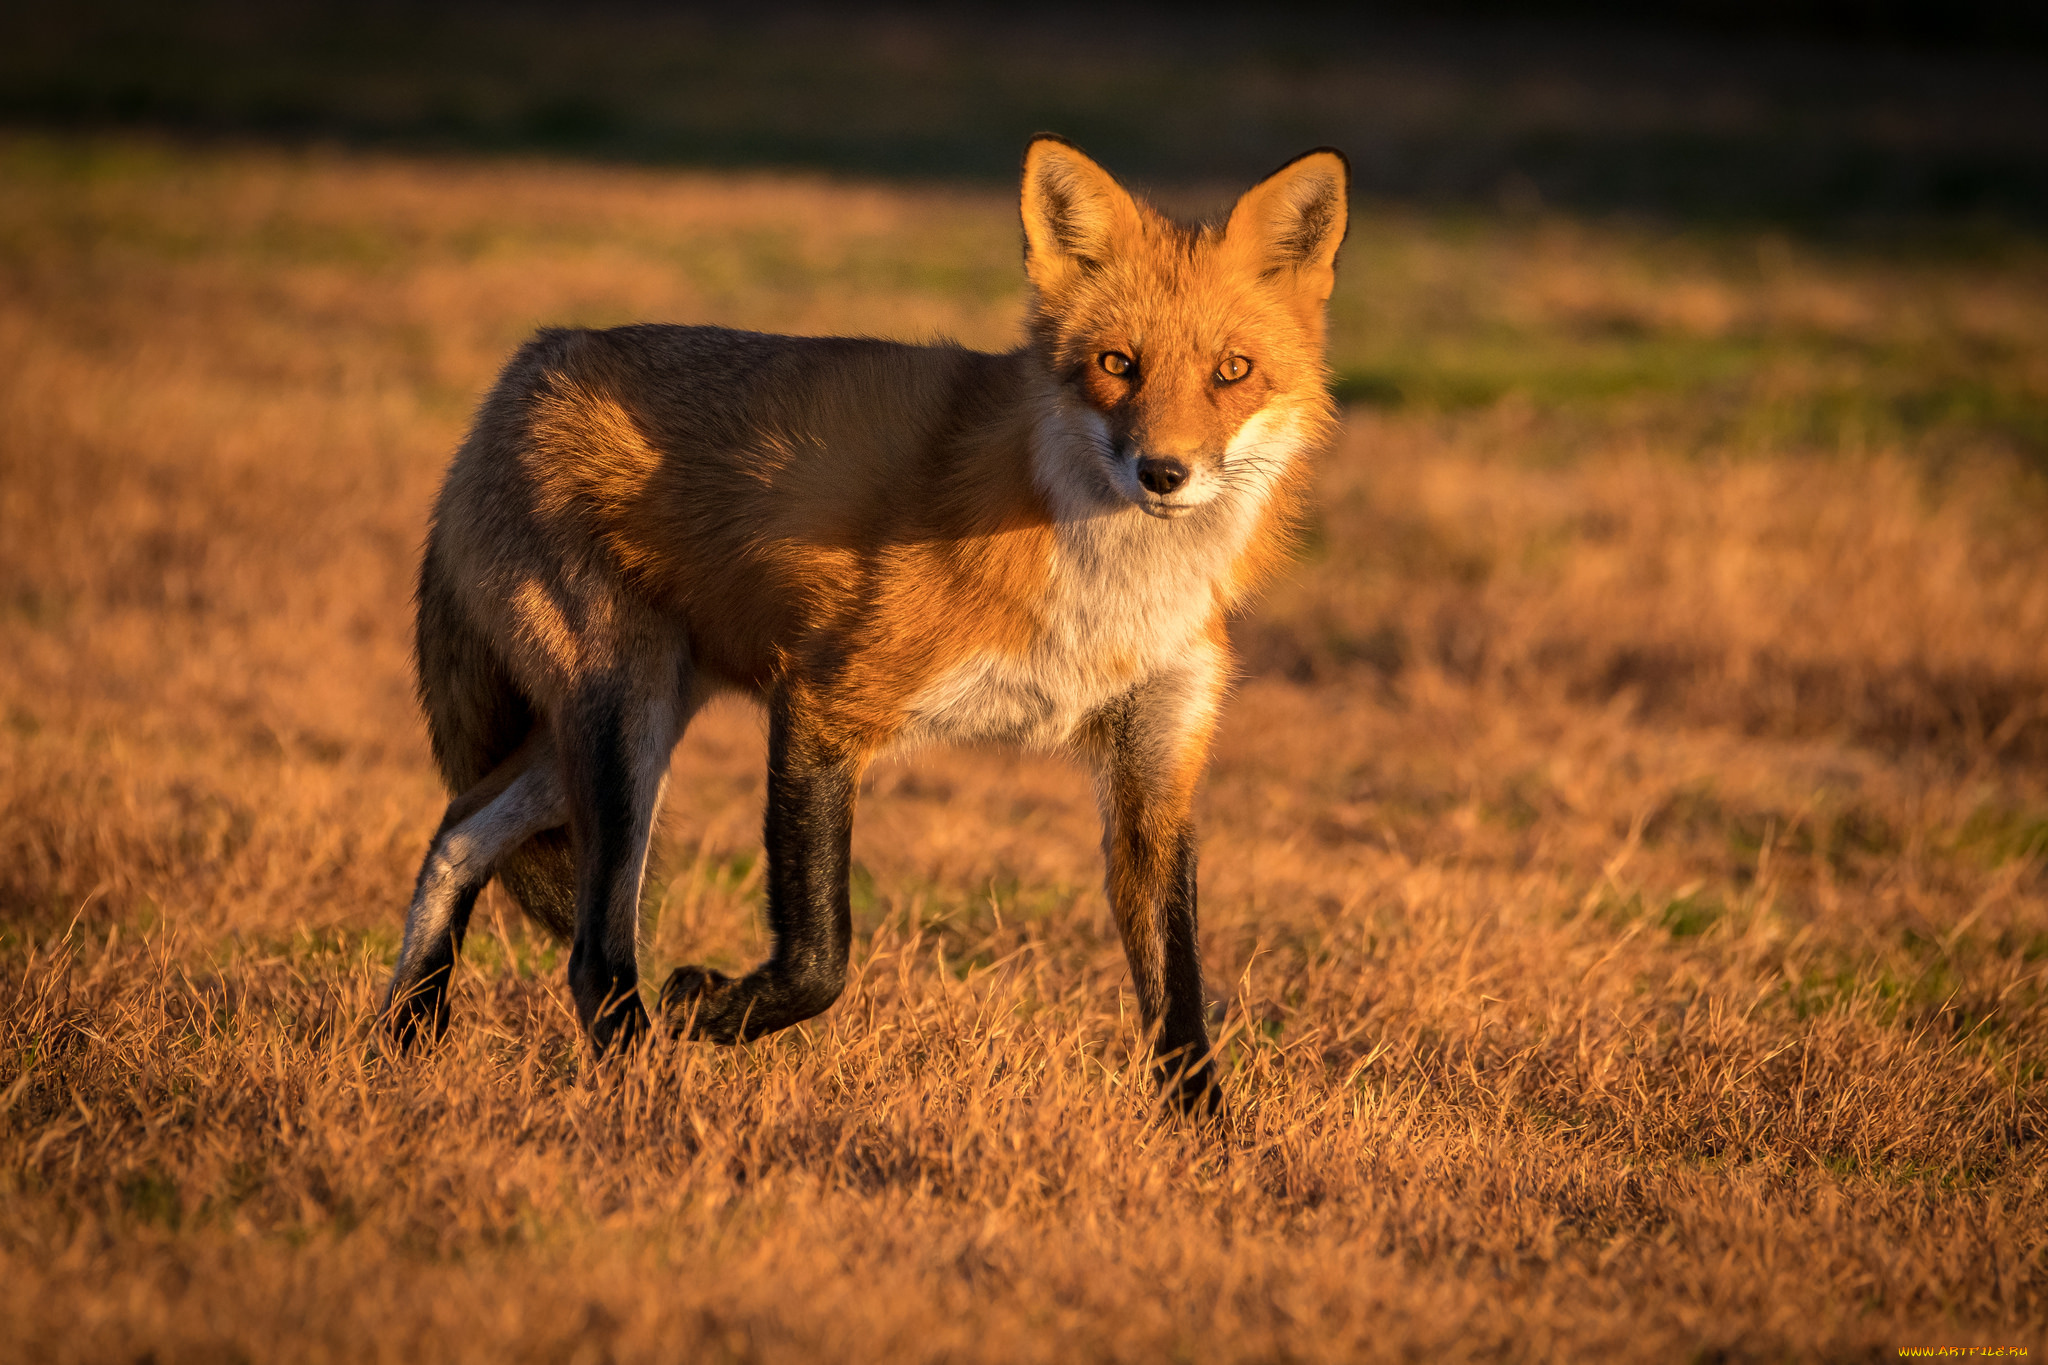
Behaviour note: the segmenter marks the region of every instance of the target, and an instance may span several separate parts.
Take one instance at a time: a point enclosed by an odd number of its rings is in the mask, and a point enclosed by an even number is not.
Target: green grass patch
[[[1701,937],[1726,918],[1726,906],[1717,898],[1694,892],[1670,898],[1657,914],[1657,923],[1675,940],[1691,939]]]
[[[530,979],[552,975],[565,968],[567,946],[545,932],[532,930],[521,916],[502,935],[490,931],[488,925],[473,923],[462,949],[462,969],[477,971],[485,975],[504,975],[522,979]]]
[[[1616,931],[1624,931],[1634,925],[1647,923],[1662,931],[1675,942],[1701,939],[1728,918],[1729,910],[1725,900],[1697,886],[1688,886],[1669,896],[1646,895],[1639,890],[1623,895],[1607,893],[1597,900],[1589,915],[1593,920]]]
[[[1957,852],[1988,867],[1996,867],[2016,861],[2040,862],[2048,858],[2048,812],[2020,806],[1988,804],[1980,806],[1969,815],[1954,837],[1953,846]]]
[[[116,1186],[123,1207],[130,1216],[143,1223],[157,1225],[174,1230],[182,1224],[184,1211],[183,1200],[178,1180],[152,1165],[123,1179]]]

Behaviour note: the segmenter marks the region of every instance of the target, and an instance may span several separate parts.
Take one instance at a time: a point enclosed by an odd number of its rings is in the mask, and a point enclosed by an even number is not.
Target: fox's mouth
[[[1195,504],[1169,500],[1153,496],[1147,496],[1136,501],[1135,505],[1147,515],[1164,520],[1175,519],[1193,510]]]

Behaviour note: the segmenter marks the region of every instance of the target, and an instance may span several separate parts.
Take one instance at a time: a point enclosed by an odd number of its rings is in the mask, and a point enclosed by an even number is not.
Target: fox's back
[[[485,478],[515,480],[530,488],[535,508],[549,519],[581,520],[593,535],[632,536],[635,515],[709,512],[723,529],[736,518],[777,525],[777,534],[831,542],[929,518],[931,500],[904,496],[914,486],[942,496],[969,477],[986,486],[987,470],[962,470],[963,442],[1013,419],[1025,374],[1017,356],[985,354],[950,345],[919,346],[862,338],[781,336],[710,327],[639,325],[596,331],[545,329],[515,357],[485,405],[450,483],[472,462]]]
[[[493,636],[525,643],[514,671],[534,674],[534,689],[585,662],[595,634],[624,629],[679,629],[697,666],[714,681],[757,691],[799,659],[829,651],[896,674],[910,687],[921,669],[1019,632],[1048,567],[1049,517],[1028,470],[1028,372],[1017,356],[853,338],[780,337],[717,328],[646,325],[598,331],[543,331],[508,364],[449,473],[428,554],[446,566],[467,610]]]

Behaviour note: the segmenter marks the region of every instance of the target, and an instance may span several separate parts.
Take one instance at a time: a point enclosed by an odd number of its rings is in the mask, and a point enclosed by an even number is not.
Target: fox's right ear
[[[1055,294],[1110,255],[1115,243],[1139,231],[1140,212],[1133,198],[1100,166],[1062,138],[1043,134],[1034,139],[1026,150],[1021,193],[1021,211],[1026,240],[1026,275],[1041,294]]]

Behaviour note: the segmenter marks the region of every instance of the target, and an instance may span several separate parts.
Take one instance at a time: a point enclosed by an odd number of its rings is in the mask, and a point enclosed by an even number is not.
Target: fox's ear
[[[1250,254],[1250,262],[1264,277],[1291,277],[1296,287],[1320,301],[1327,300],[1334,288],[1334,259],[1348,229],[1349,164],[1341,153],[1322,147],[1294,159],[1244,194],[1232,210],[1224,236],[1229,245]]]
[[[1135,201],[1107,171],[1063,139],[1043,134],[1031,141],[1025,155],[1021,195],[1021,211],[1026,240],[1026,268],[1029,279],[1041,294],[1054,294],[1110,255],[1115,245],[1139,230],[1140,212]]]

